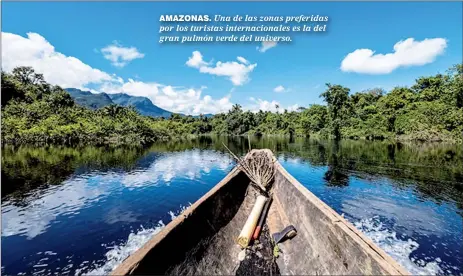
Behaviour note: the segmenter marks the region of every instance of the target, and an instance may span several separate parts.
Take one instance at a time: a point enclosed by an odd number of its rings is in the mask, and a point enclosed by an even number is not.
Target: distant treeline
[[[77,105],[68,93],[61,88],[47,84],[42,75],[37,73],[30,67],[17,67],[11,73],[1,72],[2,86],[2,143],[17,144],[37,143],[52,144],[72,143],[95,144],[147,144],[158,140],[184,137],[188,135],[203,134],[234,135],[269,135],[314,136],[339,139],[376,139],[463,142],[463,64],[458,64],[449,69],[446,74],[418,78],[412,87],[397,87],[388,92],[377,88],[351,94],[349,89],[340,85],[326,84],[326,90],[320,95],[327,105],[312,105],[306,108],[302,107],[295,111],[280,110],[276,105],[277,112],[261,111],[254,113],[250,111],[244,111],[240,105],[234,105],[230,111],[216,115],[210,118],[203,116],[198,117],[173,115],[169,118],[154,118],[140,115],[134,108],[115,105],[106,106],[97,110],[91,110]]]

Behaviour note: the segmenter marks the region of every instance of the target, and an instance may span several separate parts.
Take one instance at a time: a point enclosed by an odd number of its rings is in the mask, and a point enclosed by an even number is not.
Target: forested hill
[[[131,96],[123,93],[112,94],[100,93],[93,93],[88,91],[84,91],[74,88],[67,88],[64,90],[69,93],[76,103],[85,107],[92,109],[97,109],[113,104],[115,104],[126,107],[132,106],[142,115],[147,116],[158,117],[162,117],[169,118],[172,114],[172,112],[163,109],[153,104],[148,98],[144,97]]]
[[[113,102],[111,98],[105,93],[92,93],[89,91],[84,91],[74,88],[68,88],[64,91],[68,92],[77,104],[84,106],[91,109],[98,109],[108,105],[113,104]]]
[[[84,91],[74,88],[67,88],[64,90],[69,93],[74,100],[76,104],[92,109],[98,109],[112,104],[116,104],[125,107],[133,106],[141,115],[155,117],[162,117],[167,118],[171,117],[174,113],[161,108],[153,104],[149,97],[133,96],[123,93],[109,94],[103,93],[93,93],[89,91]],[[206,114],[203,116],[209,117],[214,116],[211,114]],[[187,116],[183,114],[178,114],[182,117]],[[196,118],[200,116],[192,116]]]
[[[109,94],[109,96],[114,103],[123,106],[133,106],[139,111],[141,115],[156,117],[162,117],[169,118],[172,114],[172,112],[163,109],[153,104],[148,98],[144,97],[140,97],[130,96],[126,94],[120,93],[116,94]]]
[[[356,92],[340,85],[326,84],[326,90],[320,95],[325,101],[326,105],[314,105],[294,111],[280,110],[276,113],[260,111],[256,113],[245,111],[239,105],[235,105],[229,112],[212,116],[182,116],[178,114],[171,115],[168,119],[144,116],[132,105],[128,107],[112,104],[99,108],[95,106],[91,109],[77,104],[70,94],[59,87],[50,85],[30,67],[15,68],[11,73],[2,72],[2,143],[85,143],[144,144],[160,139],[185,136],[189,134],[254,135],[289,135],[318,136],[327,138],[408,140],[431,141],[463,142],[463,64],[452,66],[445,74],[419,77],[411,87],[397,87],[388,92],[378,89]]]

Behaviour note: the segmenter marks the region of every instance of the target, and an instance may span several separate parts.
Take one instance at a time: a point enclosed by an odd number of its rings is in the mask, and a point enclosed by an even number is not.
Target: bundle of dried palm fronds
[[[238,167],[246,174],[255,186],[265,194],[267,194],[271,183],[273,179],[274,175],[274,163],[273,156],[267,151],[262,150],[258,151],[250,151],[245,158],[239,158],[224,144],[225,148],[227,149],[237,162]]]

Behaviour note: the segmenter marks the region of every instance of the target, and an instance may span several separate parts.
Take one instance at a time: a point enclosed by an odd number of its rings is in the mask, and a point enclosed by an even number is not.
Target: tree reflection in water
[[[50,185],[58,185],[74,174],[79,174],[94,170],[116,170],[131,171],[144,164],[141,160],[151,152],[173,152],[194,149],[211,149],[219,152],[227,153],[222,144],[224,142],[234,153],[245,154],[250,148],[269,148],[279,157],[294,157],[307,162],[312,166],[327,167],[324,177],[327,186],[344,187],[349,186],[349,178],[353,176],[362,177],[384,176],[395,181],[391,182],[398,188],[412,188],[419,192],[422,197],[431,199],[439,203],[451,200],[463,210],[463,149],[461,145],[432,144],[406,144],[386,142],[342,140],[332,141],[295,137],[227,137],[201,136],[193,139],[174,141],[155,144],[145,148],[138,147],[112,148],[90,147],[71,148],[61,147],[4,147],[2,151],[2,199],[10,197],[19,203],[23,197],[32,192],[36,193]]]

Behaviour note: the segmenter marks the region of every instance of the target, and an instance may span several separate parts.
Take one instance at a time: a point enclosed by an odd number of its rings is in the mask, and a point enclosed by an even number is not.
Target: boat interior
[[[236,167],[218,184],[141,248],[124,261],[112,274],[117,275],[258,275],[361,275],[409,275],[409,273],[338,214],[305,188],[284,169],[280,164],[276,162],[272,200],[259,241],[258,251],[256,245],[251,243],[245,260],[240,261],[239,256],[242,249],[237,243],[237,238],[252,209],[258,192],[250,183],[250,179]],[[278,244],[278,252],[274,252],[275,248],[271,234],[280,231],[289,225],[293,225],[298,233],[295,237]]]

